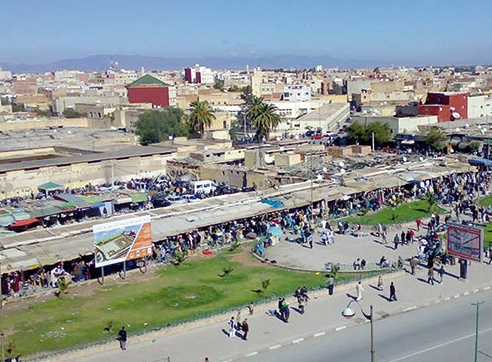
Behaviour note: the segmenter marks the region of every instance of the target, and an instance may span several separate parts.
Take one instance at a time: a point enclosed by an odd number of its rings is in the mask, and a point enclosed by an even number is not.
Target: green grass
[[[388,207],[374,213],[369,213],[362,216],[352,217],[346,218],[347,222],[351,224],[373,225],[379,223],[384,225],[414,221],[418,218],[430,217],[431,213],[429,211],[429,204],[427,200],[422,200],[401,204],[395,207]],[[434,204],[432,211],[435,213],[445,213],[445,210]]]
[[[257,266],[245,266],[231,261],[232,254],[226,252],[219,256],[199,261],[187,261],[178,267],[172,266],[164,266],[156,272],[153,277],[143,281],[138,280],[138,273],[130,274],[130,280],[117,282],[96,287],[94,294],[89,296],[76,296],[77,288],[68,288],[69,293],[59,298],[49,298],[26,303],[26,308],[5,313],[6,341],[13,339],[16,345],[15,354],[30,355],[67,349],[113,339],[121,325],[127,325],[130,333],[135,334],[158,328],[165,327],[245,306],[252,300],[256,303],[292,293],[296,287],[306,285],[310,290],[326,285],[326,273],[314,273],[293,271],[257,262]],[[270,279],[270,284],[265,291],[261,291],[264,279]],[[338,275],[338,283],[355,276]],[[235,268],[230,274],[223,276],[223,268]],[[104,331],[109,324],[113,325],[112,332]]]
[[[492,195],[489,195],[479,199],[479,205],[487,207],[492,205]]]

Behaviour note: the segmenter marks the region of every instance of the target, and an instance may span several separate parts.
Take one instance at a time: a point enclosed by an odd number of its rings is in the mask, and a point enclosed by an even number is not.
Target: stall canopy
[[[473,159],[469,159],[468,162],[470,165],[477,166],[482,166],[491,167],[492,165],[492,160],[487,159],[483,158],[475,158]]]
[[[56,191],[60,191],[64,189],[63,185],[55,183],[50,181],[44,184],[38,186],[38,190],[42,192],[47,193]]]

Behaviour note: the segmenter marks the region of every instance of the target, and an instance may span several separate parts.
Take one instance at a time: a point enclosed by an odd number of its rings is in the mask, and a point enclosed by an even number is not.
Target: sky
[[[0,62],[25,63],[35,64],[94,55],[138,55],[188,58],[210,56],[233,57],[256,57],[280,55],[302,55],[327,56],[337,59],[362,61],[377,60],[399,64],[437,65],[446,64],[492,64],[492,28],[489,19],[492,12],[492,1],[486,0],[351,0],[99,0],[17,0],[0,2],[1,23],[0,42]]]

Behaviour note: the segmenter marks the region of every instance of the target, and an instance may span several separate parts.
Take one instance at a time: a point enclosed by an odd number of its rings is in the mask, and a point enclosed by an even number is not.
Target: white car
[[[186,195],[181,195],[181,199],[182,198],[187,202],[197,202],[201,200],[201,199],[192,194],[184,194]]]
[[[183,204],[187,202],[188,201],[181,196],[174,195],[176,196],[170,196],[166,198],[168,202],[170,202],[172,204]]]

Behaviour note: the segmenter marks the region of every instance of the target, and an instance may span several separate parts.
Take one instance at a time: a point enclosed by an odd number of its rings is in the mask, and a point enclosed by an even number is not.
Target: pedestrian
[[[353,263],[353,269],[356,270],[360,270],[360,258],[357,258]]]
[[[422,221],[419,217],[415,222],[416,222],[417,230],[417,232],[420,231],[420,227],[422,223]]]
[[[299,313],[302,314],[304,314],[305,309],[305,299],[303,295],[301,294],[300,293],[297,297]]]
[[[361,284],[361,281],[359,281],[356,287],[356,300],[357,302],[362,300],[363,297],[362,294],[364,291],[364,289]]]
[[[438,271],[438,273],[440,278],[439,280],[439,284],[442,284],[443,282],[443,277],[445,272],[443,264],[442,263]]]
[[[416,258],[414,257],[412,257],[410,261],[411,274],[414,275],[415,275],[415,269],[418,264],[418,262]]]
[[[428,278],[427,282],[430,284],[434,285],[434,270],[433,266],[430,266],[428,269]]]
[[[383,291],[383,278],[381,274],[378,277],[377,287],[379,291]]]
[[[396,289],[393,282],[391,282],[390,287],[390,292],[389,301],[395,301],[397,300],[396,293]]]
[[[249,331],[249,324],[247,322],[247,318],[245,318],[243,322],[241,328],[242,326],[242,331],[244,332],[242,338],[244,339],[242,340],[247,340],[247,336]]]
[[[383,230],[381,235],[382,237],[382,242],[385,246],[387,243],[387,233],[384,227],[383,226]]]
[[[333,295],[334,289],[335,280],[332,274],[331,276],[331,273],[328,279],[328,287],[329,295]]]
[[[253,315],[254,311],[254,304],[252,300],[248,306],[249,315]]]
[[[126,350],[127,337],[127,333],[125,329],[125,326],[122,326],[118,333],[118,335],[116,339],[119,341],[120,347],[122,350]]]
[[[328,245],[328,235],[326,231],[323,231],[321,237],[321,239],[323,243],[325,246]]]
[[[229,322],[229,338],[233,338],[234,337],[236,332],[234,316],[232,316]]]
[[[365,261],[367,260],[363,259],[362,260],[360,264],[362,270],[364,270],[367,262]]]
[[[242,327],[241,320],[241,311],[242,310],[238,309],[236,317],[236,328],[238,331],[241,330],[241,325]]]
[[[395,235],[393,241],[394,245],[394,249],[395,251],[398,247],[398,245],[400,241],[398,233],[396,234]]]
[[[309,232],[309,235],[307,237],[308,245],[309,243],[309,248],[312,249],[313,247],[313,242],[314,240],[313,233]]]

